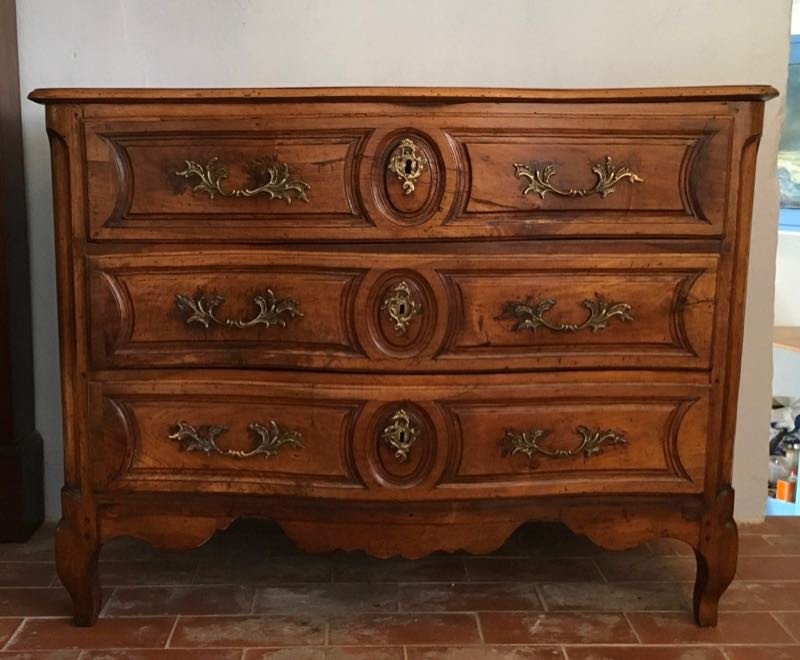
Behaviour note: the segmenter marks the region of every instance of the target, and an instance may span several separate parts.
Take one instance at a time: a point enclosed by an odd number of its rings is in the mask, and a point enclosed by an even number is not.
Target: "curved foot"
[[[738,553],[738,533],[733,517],[733,491],[729,486],[720,491],[714,506],[704,517],[698,546],[695,550],[697,569],[693,601],[695,618],[698,625],[705,627],[717,625],[719,600],[735,576]]]
[[[92,626],[96,621],[100,611],[102,598],[98,573],[98,558],[100,546],[95,534],[88,531],[81,533],[68,518],[63,518],[58,526],[55,537],[56,567],[59,578],[72,599],[75,624],[79,626]]]

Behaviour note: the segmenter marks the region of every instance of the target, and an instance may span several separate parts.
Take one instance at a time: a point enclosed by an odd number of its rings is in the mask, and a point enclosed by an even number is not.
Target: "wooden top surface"
[[[405,87],[328,87],[294,88],[232,88],[210,89],[150,88],[51,88],[35,89],[27,98],[40,103],[140,103],[163,102],[236,102],[316,100],[321,101],[363,101],[376,100],[409,102],[439,100],[447,102],[493,101],[520,102],[583,102],[592,103],[621,101],[626,102],[730,100],[766,100],[777,96],[778,91],[769,85],[721,86],[605,89],[544,89]]]
[[[800,351],[800,327],[779,327],[774,327],[773,342],[774,345],[789,350]]]

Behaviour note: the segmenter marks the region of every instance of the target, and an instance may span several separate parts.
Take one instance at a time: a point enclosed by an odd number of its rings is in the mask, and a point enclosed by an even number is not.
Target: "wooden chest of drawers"
[[[700,625],[715,624],[718,599],[735,573],[737,545],[730,480],[755,158],[767,86],[654,90],[563,91],[392,89],[244,90],[39,90],[30,97],[45,104],[52,151],[57,238],[66,474],[56,551],[59,575],[72,595],[78,624],[93,624],[101,604],[96,561],[102,543],[118,535],[133,535],[167,548],[195,547],[240,515],[271,517],[307,551],[359,548],[376,555],[418,557],[436,550],[490,552],[526,520],[560,520],[606,547],[623,548],[663,535],[692,545],[699,561],[694,606]]]

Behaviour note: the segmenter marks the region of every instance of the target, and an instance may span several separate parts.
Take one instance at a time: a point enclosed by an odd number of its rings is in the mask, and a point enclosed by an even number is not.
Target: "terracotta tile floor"
[[[245,520],[199,549],[183,553],[158,551],[134,540],[120,539],[106,545],[100,558],[106,601],[98,625],[88,630],[71,624],[69,601],[56,576],[52,560],[52,526],[43,527],[27,545],[0,545],[0,659],[110,659],[124,658],[286,660],[800,660],[800,518],[772,518],[760,526],[742,527],[739,576],[722,600],[719,628],[699,629],[692,622],[689,603],[695,563],[689,547],[673,541],[652,542],[625,552],[606,552],[557,525],[529,525],[521,528],[501,550],[489,557],[439,554],[417,561],[371,559],[359,553],[337,553],[324,557],[302,555],[272,524]]]

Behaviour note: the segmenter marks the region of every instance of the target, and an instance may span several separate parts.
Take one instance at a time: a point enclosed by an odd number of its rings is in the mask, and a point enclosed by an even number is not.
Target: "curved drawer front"
[[[540,369],[559,367],[708,369],[710,362],[717,265],[717,256],[697,254],[551,254],[527,245],[505,252],[460,249],[450,253],[433,248],[407,251],[252,251],[99,256],[90,258],[92,352],[94,367],[220,366],[325,368],[342,370],[445,371]]]
[[[207,118],[191,118],[174,108],[154,122],[143,107],[139,116],[86,119],[87,184],[90,238],[100,240],[277,241],[412,239],[565,235],[718,236],[724,232],[729,159],[741,146],[732,143],[734,108],[717,104],[694,104],[682,114],[680,106],[634,105],[560,106],[557,114],[550,107],[533,104],[443,104],[434,115],[426,107],[387,104],[345,105],[333,109],[307,104],[216,107]]]
[[[188,120],[181,122],[160,121],[157,131],[145,122],[90,123],[87,137],[90,234],[95,239],[137,238],[142,240],[179,238],[186,240],[236,240],[239,231],[265,237],[278,236],[288,228],[327,227],[331,233],[366,225],[354,199],[355,158],[367,133],[364,129],[319,130],[306,126],[293,130],[276,131],[264,127],[264,119],[255,118],[232,124]]]
[[[227,258],[204,255],[176,267],[172,259],[139,258],[132,266],[105,265],[111,259],[101,258],[91,273],[92,353],[96,367],[117,366],[193,365],[244,366],[263,364],[294,365],[329,359],[346,363],[364,356],[355,338],[353,305],[356,288],[365,271],[353,268],[325,268],[308,264],[301,267],[268,265],[268,257],[255,259],[258,263],[232,263]]]
[[[484,376],[476,389],[475,376],[383,377],[379,386],[368,376],[293,374],[248,375],[220,372],[214,375],[165,373],[150,381],[135,381],[132,374],[117,381],[93,382],[90,388],[94,484],[101,489],[204,491],[315,496],[340,491],[349,497],[378,500],[520,496],[592,492],[691,493],[703,490],[709,388],[698,380],[652,385],[644,375],[623,382],[608,377],[586,382],[579,373],[554,376]]]
[[[220,492],[250,488],[256,490],[263,479],[269,478],[273,484],[307,484],[321,487],[353,488],[358,486],[344,442],[350,433],[355,414],[362,404],[344,400],[316,401],[311,394],[283,399],[266,394],[244,397],[234,388],[222,388],[212,380],[188,394],[179,388],[159,395],[135,393],[131,389],[96,385],[92,386],[95,483],[101,487],[124,488],[160,487],[159,483],[205,483],[205,489]]]
[[[708,404],[689,389],[667,395],[657,386],[641,386],[639,397],[629,391],[620,396],[611,388],[607,397],[600,388],[577,389],[563,397],[548,395],[520,400],[488,400],[484,397],[454,402],[441,402],[453,430],[454,448],[440,487],[458,489],[494,483],[501,487],[527,484],[532,479],[552,482],[586,480],[585,488],[599,491],[627,481],[643,483],[648,480],[673,486],[681,480],[702,482],[702,476],[694,464],[701,449]],[[485,442],[486,437],[496,439],[495,443]],[[691,421],[684,425],[687,414]]]
[[[688,119],[681,127],[664,125],[656,119],[646,128],[634,117],[624,127],[613,117],[603,117],[603,129],[589,121],[564,121],[561,125],[549,124],[547,119],[540,120],[545,126],[522,131],[507,127],[491,131],[474,130],[448,133],[470,167],[470,186],[457,215],[449,221],[453,226],[474,229],[490,226],[504,232],[525,233],[520,227],[527,225],[527,235],[552,234],[584,235],[601,234],[716,234],[722,229],[726,186],[725,176],[707,176],[712,172],[724,172],[729,140],[727,122],[714,120],[702,127]],[[514,170],[509,177],[509,163]]]

